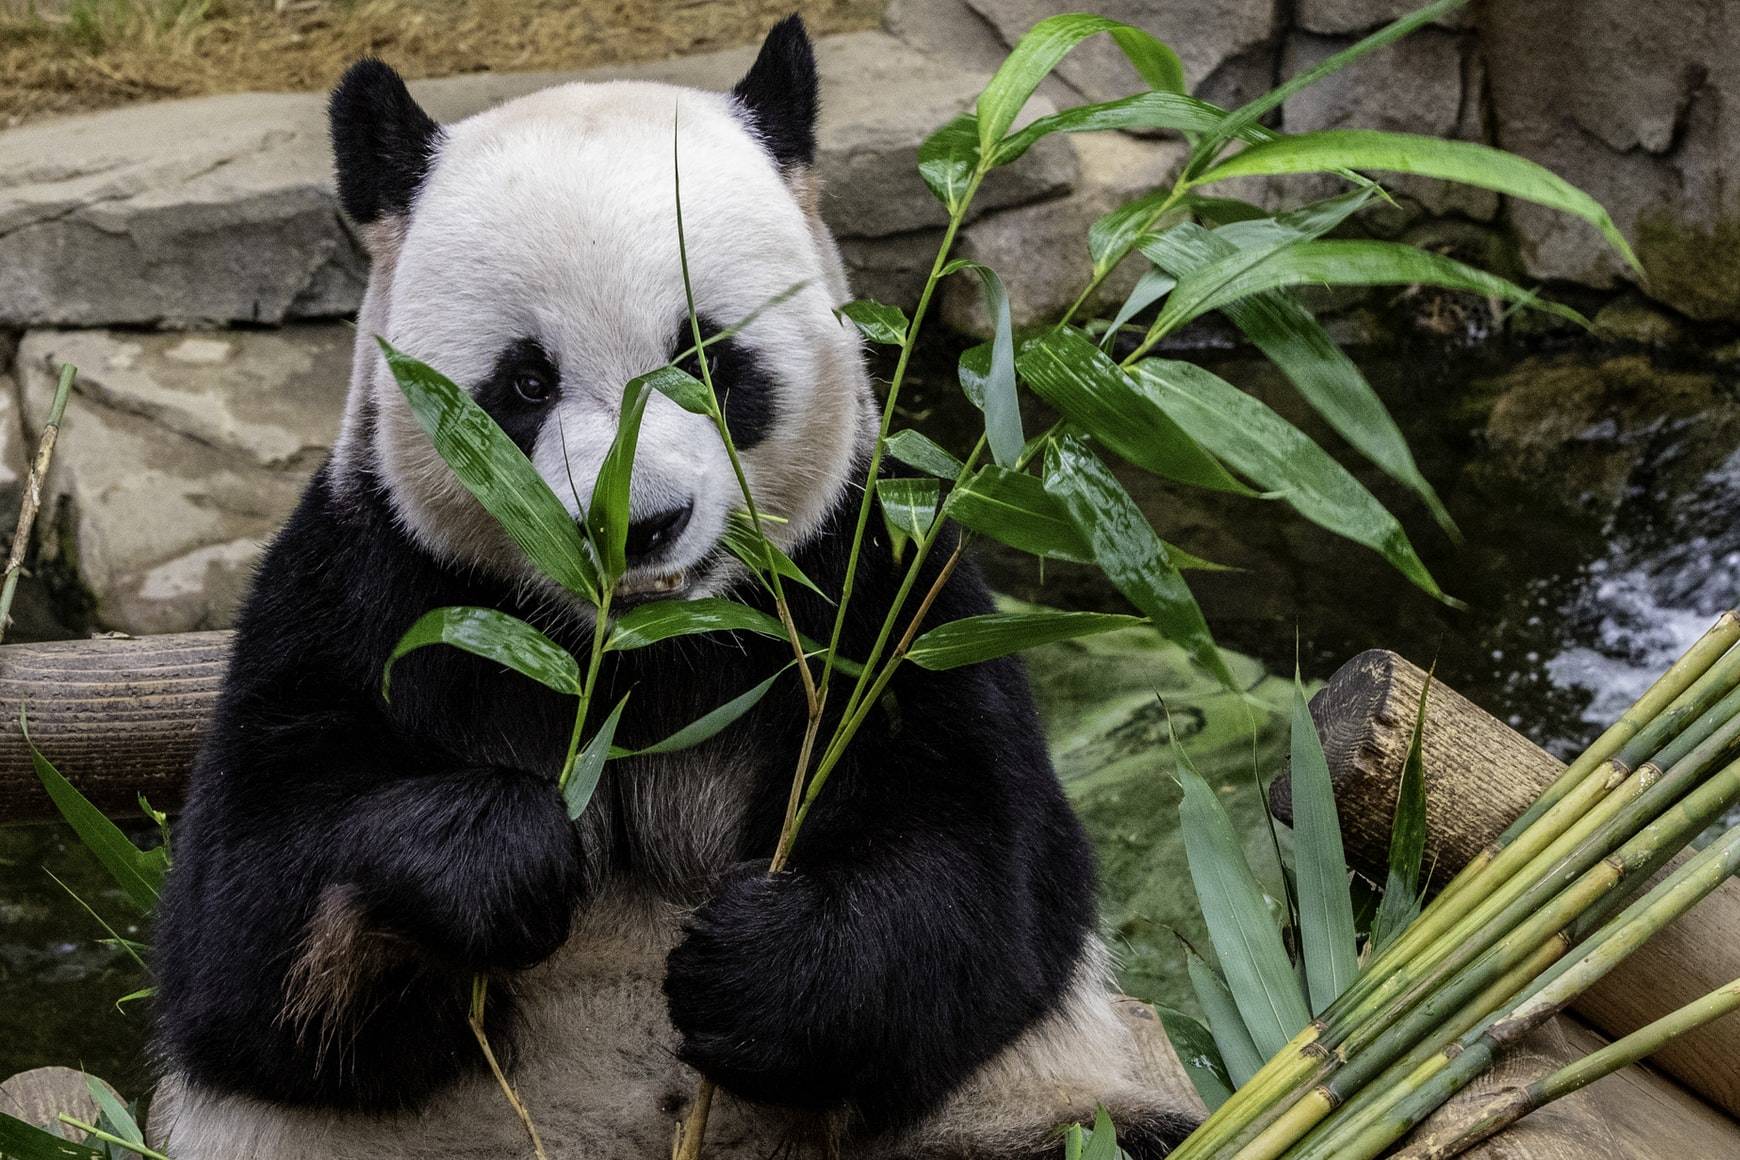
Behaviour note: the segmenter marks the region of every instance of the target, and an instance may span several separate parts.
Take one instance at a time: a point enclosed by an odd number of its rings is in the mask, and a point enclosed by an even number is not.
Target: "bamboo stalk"
[[[11,624],[11,610],[27,553],[35,520],[40,506],[42,488],[48,473],[59,431],[77,371],[73,365],[63,364],[49,413],[40,436],[37,451],[26,480],[17,523],[0,587],[0,641]]]
[[[1523,1117],[1614,1072],[1645,1059],[1674,1038],[1740,1009],[1740,980],[1735,980],[1617,1041],[1524,1086],[1506,1089],[1481,1109],[1475,1120],[1453,1132],[1436,1133],[1398,1153],[1395,1160],[1448,1160],[1493,1137]]]

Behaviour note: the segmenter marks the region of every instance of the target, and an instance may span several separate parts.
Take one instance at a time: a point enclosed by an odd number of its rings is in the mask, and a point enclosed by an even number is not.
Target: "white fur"
[[[448,558],[523,577],[519,554],[434,454],[373,343],[375,333],[459,383],[481,382],[509,341],[533,336],[551,352],[562,373],[561,399],[530,456],[541,475],[572,513],[581,510],[613,436],[625,383],[671,358],[670,340],[687,313],[677,240],[673,144],[682,167],[685,238],[698,312],[725,326],[743,319],[799,282],[804,287],[741,331],[775,384],[777,420],[770,435],[744,459],[751,489],[762,509],[789,522],[771,527],[789,545],[809,534],[845,488],[854,453],[873,433],[873,404],[855,333],[831,313],[847,293],[834,244],[722,95],[638,82],[566,85],[533,94],[447,127],[433,169],[407,220],[378,223],[367,233],[376,264],[359,323],[356,371],[337,461],[347,470],[366,458],[383,467],[401,520],[423,544]],[[631,512],[648,515],[693,501],[695,515],[658,568],[668,573],[695,563],[713,547],[740,495],[721,441],[710,422],[655,393],[647,404],[631,486]],[[372,449],[360,451],[365,403],[373,406]]]

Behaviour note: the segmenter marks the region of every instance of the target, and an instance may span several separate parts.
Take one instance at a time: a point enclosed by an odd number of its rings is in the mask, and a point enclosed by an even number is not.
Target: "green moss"
[[[1710,229],[1701,229],[1659,212],[1642,217],[1637,225],[1636,247],[1647,276],[1649,294],[1699,321],[1740,321],[1740,217],[1722,217]]]

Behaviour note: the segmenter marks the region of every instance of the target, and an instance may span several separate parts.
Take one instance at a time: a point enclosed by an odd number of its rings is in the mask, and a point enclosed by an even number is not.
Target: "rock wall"
[[[83,371],[39,532],[39,557],[80,626],[168,632],[225,624],[264,535],[280,520],[336,428],[348,340],[340,322],[359,302],[367,265],[334,200],[320,94],[241,94],[124,108],[0,131],[0,521],[11,521],[24,455],[60,359],[76,361]],[[1649,275],[1641,293],[1696,320],[1740,321],[1740,18],[1732,1],[1491,0],[1295,96],[1278,113],[1282,129],[1371,126],[1493,142],[1544,162],[1601,198],[1636,245]],[[935,251],[942,214],[914,172],[919,141],[969,102],[1021,31],[1061,6],[1052,0],[891,0],[885,30],[831,37],[818,46],[825,96],[819,165],[825,215],[838,234],[861,295],[909,304]],[[997,267],[1009,283],[1020,323],[1052,316],[1087,278],[1085,231],[1095,217],[1165,180],[1182,157],[1177,141],[1114,135],[1051,139],[985,185],[960,249]],[[1151,29],[1178,47],[1196,91],[1223,104],[1246,100],[1412,6],[1411,0],[1100,0],[1097,9]],[[1396,180],[1399,206],[1373,215],[1373,229],[1417,241],[1449,237],[1530,278],[1617,292],[1628,276],[1590,228],[1527,205],[1422,181]],[[413,85],[434,115],[450,120],[557,81],[635,76],[724,88],[745,70],[754,50],[743,48],[639,66],[571,74],[475,74]],[[1129,92],[1136,81],[1110,42],[1090,42],[1068,57],[1031,111]],[[964,330],[983,326],[976,290],[965,283],[945,289],[943,317]],[[1240,191],[1266,201],[1309,194],[1309,180]]]

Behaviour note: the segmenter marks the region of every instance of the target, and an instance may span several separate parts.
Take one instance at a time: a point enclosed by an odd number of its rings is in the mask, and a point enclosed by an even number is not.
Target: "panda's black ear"
[[[362,58],[351,65],[332,94],[329,104],[330,135],[334,152],[339,200],[345,212],[358,224],[368,224],[385,217],[405,214],[430,168],[440,137],[440,126],[415,102],[398,73],[377,58]]]
[[[816,125],[819,103],[819,85],[813,47],[800,15],[793,14],[776,25],[769,33],[750,71],[731,89],[756,131],[781,167],[811,165],[816,151]]]

